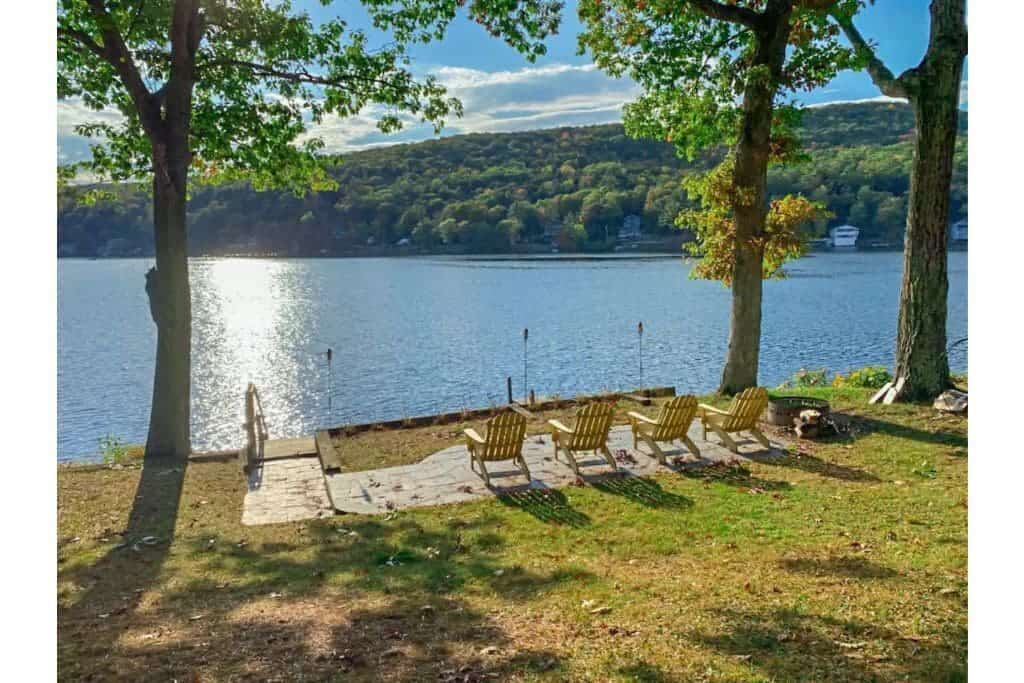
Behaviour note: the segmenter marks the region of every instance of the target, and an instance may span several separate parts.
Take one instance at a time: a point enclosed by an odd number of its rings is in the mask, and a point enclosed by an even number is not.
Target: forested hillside
[[[195,255],[246,254],[305,255],[375,253],[396,248],[425,251],[502,251],[557,244],[562,250],[609,249],[624,225],[651,240],[675,234],[673,218],[688,200],[679,182],[683,174],[708,168],[716,159],[708,157],[689,163],[676,157],[672,145],[628,138],[619,124],[500,134],[475,134],[369,150],[331,159],[330,174],[339,182],[337,191],[312,193],[300,198],[286,192],[256,192],[244,184],[195,188],[189,205],[190,247]],[[848,222],[862,228],[862,239],[899,242],[905,218],[914,119],[907,104],[861,103],[807,109],[802,136],[810,161],[770,171],[772,194],[800,193],[825,203],[836,217],[807,229],[818,236],[831,225]],[[118,198],[86,206],[77,199],[84,189],[80,185],[59,190],[58,245],[61,255],[145,255],[152,252],[150,197],[134,188],[117,188]],[[966,112],[962,118],[953,184],[952,217],[967,217]]]

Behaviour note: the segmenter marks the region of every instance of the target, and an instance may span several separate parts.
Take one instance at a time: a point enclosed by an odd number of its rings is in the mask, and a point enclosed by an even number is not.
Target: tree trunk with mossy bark
[[[917,401],[928,401],[947,389],[950,383],[946,341],[948,284],[947,269],[947,233],[949,221],[950,189],[957,130],[962,69],[967,50],[967,33],[965,19],[965,0],[933,0],[930,6],[931,24],[928,49],[920,64],[895,77],[876,56],[850,20],[840,24],[853,45],[865,54],[868,73],[884,95],[909,99],[914,109],[916,129],[904,250],[904,267],[899,306],[895,366],[895,376],[905,378],[901,398]]]
[[[766,27],[758,30],[758,46],[755,56],[755,66],[748,77],[742,105],[742,129],[735,148],[734,186],[735,254],[732,276],[732,295],[729,344],[719,390],[723,394],[734,394],[757,384],[761,333],[764,253],[763,242],[767,212],[767,172],[771,139],[771,128],[776,87],[785,57],[785,51],[789,33],[789,11],[785,10],[766,23]]]

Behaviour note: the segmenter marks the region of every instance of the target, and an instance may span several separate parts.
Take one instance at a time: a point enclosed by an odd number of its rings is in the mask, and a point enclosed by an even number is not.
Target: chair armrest
[[[549,419],[548,424],[556,430],[570,434],[572,434],[573,430],[569,428],[559,421],[555,419]]]
[[[635,420],[654,425],[659,424],[656,420],[649,417],[645,415],[630,410],[627,414],[630,418]]]
[[[464,430],[465,435],[470,439],[480,444],[486,444],[485,440],[472,428],[468,428]]]
[[[724,410],[702,403],[698,405],[698,409],[706,413],[712,413],[720,415],[727,415],[731,414],[726,410]]]

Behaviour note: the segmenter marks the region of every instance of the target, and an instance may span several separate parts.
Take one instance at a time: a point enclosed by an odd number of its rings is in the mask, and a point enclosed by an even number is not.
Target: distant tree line
[[[338,182],[338,191],[313,192],[301,198],[285,191],[254,192],[246,183],[196,187],[189,201],[189,249],[194,256],[247,253],[306,255],[360,253],[401,244],[424,251],[509,252],[530,244],[557,244],[563,251],[610,249],[627,216],[635,216],[644,235],[661,239],[675,233],[674,217],[692,202],[680,183],[684,173],[709,170],[721,156],[711,152],[689,164],[677,157],[671,144],[628,138],[619,124],[499,134],[472,134],[361,151],[332,159],[328,171]],[[770,170],[770,195],[800,194],[825,204],[835,217],[807,228],[814,236],[824,234],[831,225],[851,223],[862,229],[862,239],[898,242],[905,227],[914,120],[909,106],[894,103],[858,103],[807,109],[801,134],[808,162]],[[89,205],[79,201],[85,186],[59,188],[58,249],[65,256],[152,254],[151,198],[131,185],[109,188],[114,195]],[[951,217],[967,217],[966,113],[962,115],[951,197]]]

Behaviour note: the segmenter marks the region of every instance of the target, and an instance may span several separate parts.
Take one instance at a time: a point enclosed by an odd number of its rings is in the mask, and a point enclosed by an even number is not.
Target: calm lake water
[[[529,327],[528,378],[530,388],[544,396],[636,387],[640,381],[637,322],[643,320],[643,384],[675,386],[679,392],[708,392],[717,386],[728,335],[729,292],[717,283],[688,279],[690,266],[678,258],[577,260],[553,259],[409,258],[401,259],[193,259],[193,445],[198,450],[238,447],[242,443],[243,391],[250,380],[259,388],[272,437],[304,435],[319,427],[504,403],[508,375],[518,396],[523,392],[523,327]],[[150,260],[60,260],[58,267],[58,460],[79,459],[96,452],[98,439],[110,433],[128,442],[145,441],[156,338],[142,285]],[[842,371],[870,364],[891,365],[902,260],[900,253],[827,253],[806,258],[788,266],[789,279],[766,283],[760,383],[774,387],[802,366]],[[966,253],[950,253],[949,341],[967,337]],[[966,350],[950,354],[954,370],[966,370]],[[329,372],[325,351],[333,348],[333,364]]]

